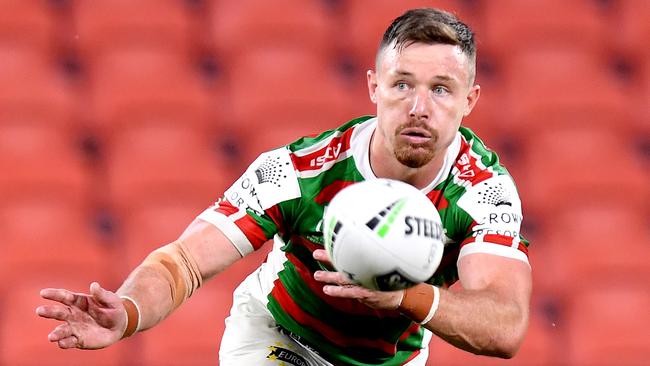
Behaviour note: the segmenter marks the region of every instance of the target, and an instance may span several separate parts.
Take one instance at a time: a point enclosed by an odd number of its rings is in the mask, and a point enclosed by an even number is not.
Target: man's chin
[[[434,152],[428,149],[420,148],[409,148],[396,151],[395,155],[398,161],[402,164],[410,168],[419,168],[426,165],[432,160],[434,156]]]

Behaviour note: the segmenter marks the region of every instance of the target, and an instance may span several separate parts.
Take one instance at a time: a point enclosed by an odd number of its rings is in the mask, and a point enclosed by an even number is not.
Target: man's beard
[[[419,168],[425,165],[431,161],[435,154],[435,144],[438,139],[438,135],[436,131],[430,128],[425,124],[414,122],[408,122],[395,129],[394,150],[395,156],[400,163],[410,168]],[[431,136],[427,142],[421,143],[408,143],[400,138],[401,132],[406,128],[410,128],[411,127],[415,127],[427,130]]]

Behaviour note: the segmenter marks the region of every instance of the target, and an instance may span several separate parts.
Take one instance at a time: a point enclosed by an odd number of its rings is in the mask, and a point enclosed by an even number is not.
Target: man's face
[[[480,89],[478,85],[472,85],[470,78],[470,61],[457,45],[414,43],[398,51],[392,46],[386,47],[379,56],[376,72],[368,71],[368,82],[371,99],[377,106],[378,127],[375,136],[390,153],[394,154],[399,162],[411,168],[418,168],[425,165],[449,146],[454,139],[462,118],[470,113],[478,98]]]

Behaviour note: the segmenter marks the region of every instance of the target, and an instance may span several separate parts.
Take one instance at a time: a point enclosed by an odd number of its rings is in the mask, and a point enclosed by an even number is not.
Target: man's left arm
[[[461,289],[457,291],[453,290],[439,290],[438,308],[431,320],[423,325],[438,336],[457,347],[474,353],[507,358],[514,356],[522,343],[528,326],[530,297],[532,288],[531,270],[528,264],[520,260],[483,253],[474,253],[460,258],[458,265]],[[426,299],[422,305],[426,309],[428,303]],[[417,286],[431,286],[424,284]],[[408,291],[416,291],[415,288]]]
[[[327,283],[322,289],[326,294],[334,297],[353,298],[375,309],[390,310],[397,309],[417,322],[422,322],[429,314],[431,309],[437,305],[434,316],[423,325],[440,337],[459,348],[478,354],[509,358],[513,357],[523,341],[528,326],[530,297],[532,288],[531,270],[529,264],[520,260],[486,253],[473,253],[460,258],[458,265],[461,289],[457,290],[436,289],[431,285],[423,283],[406,290],[386,292],[374,291],[358,286],[350,285],[343,274],[337,272],[317,271],[314,275],[315,279]],[[320,261],[329,262],[326,250],[316,250],[313,257]]]

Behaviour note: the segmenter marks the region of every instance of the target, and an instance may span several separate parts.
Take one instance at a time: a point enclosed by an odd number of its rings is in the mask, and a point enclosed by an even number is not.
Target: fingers
[[[371,295],[370,290],[364,288],[359,286],[351,285],[345,285],[341,286],[337,285],[327,285],[323,287],[323,292],[328,295],[334,297],[346,298],[357,299],[362,299],[366,298]]]
[[[110,307],[114,307],[116,300],[116,295],[109,291],[102,288],[99,283],[93,282],[90,286],[90,293],[96,301],[105,306]]]
[[[326,250],[322,249],[316,249],[313,253],[313,258],[321,262],[323,262],[329,265],[331,265],[332,264],[330,259]]]
[[[328,283],[340,285],[350,285],[354,283],[349,280],[343,273],[332,271],[316,271],[314,274],[314,278],[318,281]]]
[[[71,314],[71,309],[67,306],[60,305],[49,305],[39,306],[36,310],[36,314],[42,317],[64,321],[68,320]]]
[[[40,296],[45,299],[56,301],[62,303],[66,305],[72,305],[75,300],[75,294],[70,291],[63,289],[46,288],[40,291]]]
[[[61,324],[52,331],[48,336],[48,340],[52,342],[57,342],[66,338],[73,336],[73,332],[71,327],[67,324]]]
[[[77,348],[78,342],[77,338],[75,336],[71,336],[66,338],[62,339],[57,342],[59,347],[63,349]]]

